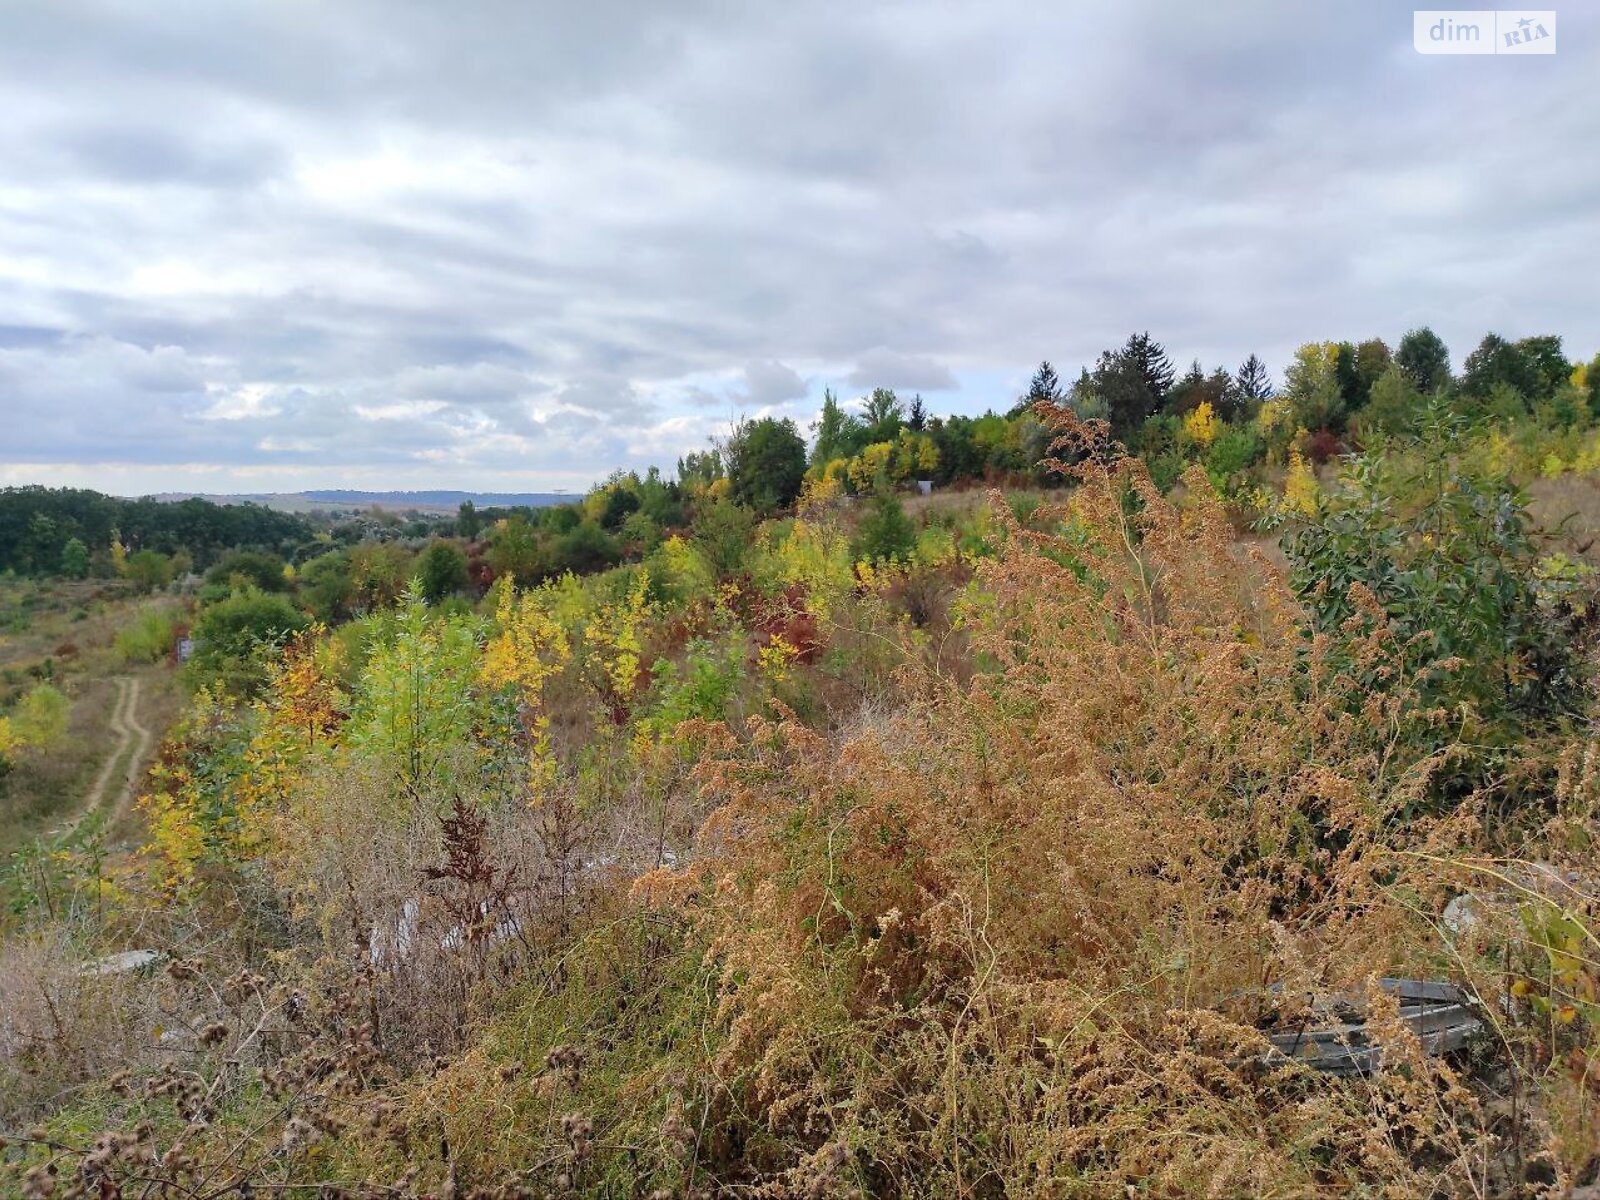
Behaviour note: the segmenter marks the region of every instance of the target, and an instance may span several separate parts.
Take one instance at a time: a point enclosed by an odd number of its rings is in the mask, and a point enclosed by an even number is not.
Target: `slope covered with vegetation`
[[[1458,382],[1419,333],[1377,368],[1378,347],[1307,346],[1276,397],[1258,366],[1176,379],[1149,338],[1135,338],[1064,391],[1044,368],[1013,414],[939,421],[882,393],[857,417],[830,402],[811,446],[781,421],[754,421],[676,474],[618,475],[569,509],[461,515],[454,535],[225,560],[196,594],[194,700],[167,738],[142,798],[149,847],[112,868],[63,855],[50,913],[23,903],[0,950],[0,1178],[25,1195],[1071,1195],[1559,1195],[1600,1171],[1599,763],[1592,737],[1595,584],[1583,552],[1530,522],[1522,482],[1594,468],[1600,438],[1587,371],[1544,363],[1542,339],[1479,350]],[[1383,1069],[1343,1079],[1268,1053],[1268,1033],[1306,1027],[1311,994],[1362,993]],[[1484,1032],[1460,1054],[1430,1058],[1371,980],[1392,975],[1453,981],[1469,989]],[[1002,490],[901,500],[911,480],[986,477]],[[132,970],[105,955],[149,948],[161,956]],[[984,444],[981,465],[938,473]]]

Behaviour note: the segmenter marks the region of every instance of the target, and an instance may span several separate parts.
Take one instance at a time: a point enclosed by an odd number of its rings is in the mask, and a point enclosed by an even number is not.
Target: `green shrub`
[[[877,562],[895,559],[908,562],[916,544],[916,528],[905,512],[899,498],[889,491],[884,491],[874,498],[871,511],[859,527],[854,545],[855,559]]]
[[[119,660],[125,663],[150,663],[159,661],[173,650],[176,639],[176,619],[174,611],[156,604],[151,604],[141,608],[130,623],[117,631],[114,638],[113,649]]]
[[[422,596],[430,603],[437,603],[466,587],[469,578],[467,557],[453,542],[438,540],[431,543],[418,557],[415,568]]]
[[[310,623],[306,615],[283,596],[247,588],[204,609],[195,628],[195,651],[190,665],[192,674],[203,680],[219,683],[230,691],[251,692],[265,677],[261,651],[277,646]]]

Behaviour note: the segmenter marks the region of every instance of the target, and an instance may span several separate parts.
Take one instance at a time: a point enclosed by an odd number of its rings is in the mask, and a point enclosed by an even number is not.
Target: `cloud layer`
[[[1420,57],[1411,50],[1411,13],[1390,3],[1060,6],[1005,0],[981,4],[493,3],[92,4],[61,0],[0,11],[0,482],[84,482],[123,491],[321,486],[581,487],[618,466],[671,462],[741,410],[810,418],[826,385],[852,396],[879,385],[926,393],[933,411],[1008,405],[1041,356],[1068,374],[1131,330],[1149,328],[1180,358],[1235,363],[1253,349],[1278,368],[1298,341],[1436,327],[1461,357],[1483,331],[1562,333],[1576,356],[1600,349],[1600,162],[1599,19],[1563,9],[1555,57]]]

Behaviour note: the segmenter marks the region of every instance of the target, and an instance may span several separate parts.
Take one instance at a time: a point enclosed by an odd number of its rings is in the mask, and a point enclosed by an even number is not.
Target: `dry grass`
[[[1593,566],[1600,566],[1600,475],[1568,472],[1552,478],[1537,478],[1528,483],[1529,510],[1537,528],[1557,547]]]
[[[1002,549],[960,598],[941,597],[937,623],[960,648],[956,663],[868,596],[843,607],[829,642],[851,659],[857,683],[828,694],[824,720],[751,704],[731,724],[686,723],[658,742],[639,739],[583,694],[576,665],[544,698],[586,710],[556,715],[555,764],[525,803],[505,765],[526,766],[527,713],[478,714],[425,782],[340,742],[335,717],[313,730],[282,687],[259,708],[241,776],[261,823],[257,854],[193,885],[200,909],[166,908],[165,945],[215,930],[205,969],[120,1000],[70,970],[70,945],[20,941],[0,973],[18,1037],[51,1047],[24,1093],[30,1106],[125,1057],[155,1084],[143,1094],[91,1087],[16,1157],[12,1180],[53,1160],[99,1188],[155,1178],[151,1195],[221,1196],[247,1182],[260,1194],[316,1187],[344,1196],[1303,1196],[1462,1197],[1557,1195],[1600,1165],[1595,1104],[1595,859],[1600,763],[1583,729],[1554,733],[1504,758],[1501,773],[1549,805],[1480,825],[1501,781],[1443,806],[1433,783],[1457,752],[1458,715],[1425,708],[1402,673],[1405,655],[1368,597],[1339,637],[1312,634],[1271,556],[1240,546],[1225,511],[1196,476],[1178,503],[1159,496],[1136,461],[1090,458],[1078,489],[1021,526],[1001,507]],[[1342,1081],[1267,1056],[1263,1027],[1307,1020],[1306,996],[1396,974],[1465,980],[1476,989],[1492,1033],[1466,1062],[1429,1059],[1381,1000],[1367,1014],[1387,1058],[1373,1079]],[[1444,904],[1464,889],[1479,895],[1479,924],[1465,936],[1443,928]],[[176,1049],[138,1044],[166,1009],[184,1014]],[[88,1039],[112,1048],[78,1069],[67,1056]],[[93,1125],[148,1133],[98,1146]],[[51,1033],[52,1007],[82,1031]],[[52,1002],[22,995],[31,973]],[[240,989],[240,965],[270,977]]]

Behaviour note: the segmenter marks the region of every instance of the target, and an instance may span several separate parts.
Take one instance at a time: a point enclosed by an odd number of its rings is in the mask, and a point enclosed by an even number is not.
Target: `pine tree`
[[[1172,387],[1175,375],[1174,369],[1162,345],[1154,340],[1147,331],[1130,337],[1123,351],[1137,366],[1146,388],[1159,406]]]
[[[1238,369],[1234,377],[1235,385],[1241,397],[1248,403],[1258,403],[1274,396],[1274,388],[1264,362],[1255,354],[1251,353]]]
[[[913,398],[909,411],[907,422],[908,427],[915,432],[923,432],[927,425],[927,416],[925,406],[921,396],[918,392]]]
[[[1104,401],[1113,436],[1124,441],[1136,433],[1149,417],[1159,411],[1172,387],[1174,375],[1172,366],[1162,346],[1146,333],[1133,334],[1120,350],[1102,352],[1094,373],[1095,388]]]

